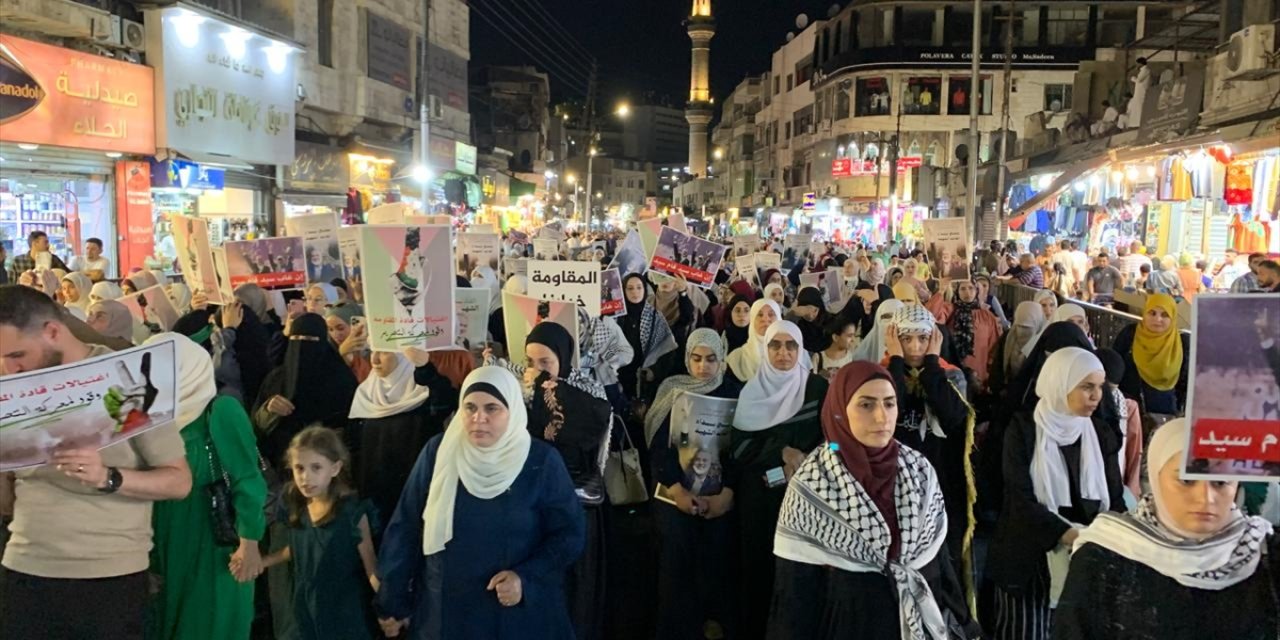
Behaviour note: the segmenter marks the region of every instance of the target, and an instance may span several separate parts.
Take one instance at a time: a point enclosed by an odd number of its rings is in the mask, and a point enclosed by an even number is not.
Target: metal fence
[[[1140,317],[1127,313],[1081,301],[1057,296],[1059,304],[1073,303],[1083,308],[1089,323],[1091,337],[1098,348],[1109,348],[1121,330],[1140,321]],[[1014,311],[1019,303],[1032,300],[1040,290],[1017,283],[1004,281],[997,284],[997,296],[1006,311],[1006,315],[1012,320]]]

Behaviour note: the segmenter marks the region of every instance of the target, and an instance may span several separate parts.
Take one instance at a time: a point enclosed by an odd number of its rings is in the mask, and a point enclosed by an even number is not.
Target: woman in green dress
[[[177,345],[179,410],[176,420],[180,426],[193,479],[193,489],[184,500],[155,502],[153,509],[154,546],[151,553],[151,571],[160,578],[161,593],[153,600],[147,635],[149,639],[247,640],[253,619],[253,581],[263,569],[257,545],[265,530],[264,507],[267,489],[258,466],[258,455],[251,423],[241,404],[235,398],[216,396],[212,356],[185,336],[174,336]],[[238,545],[224,546],[216,543],[208,487],[225,474],[229,487],[230,503],[234,509]]]
[[[774,569],[773,540],[787,482],[809,453],[824,440],[819,413],[828,388],[827,381],[813,373],[800,328],[788,321],[778,321],[769,327],[764,336],[765,360],[741,392],[730,436],[730,453],[726,468],[730,486],[735,487],[734,501],[740,524],[739,539],[740,631],[743,638],[763,638],[773,592]]]

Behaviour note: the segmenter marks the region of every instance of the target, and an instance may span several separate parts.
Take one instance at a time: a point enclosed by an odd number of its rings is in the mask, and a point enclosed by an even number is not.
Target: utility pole
[[[596,154],[596,146],[599,136],[596,130],[595,115],[595,96],[597,88],[597,66],[593,59],[588,85],[588,92],[586,110],[586,125],[588,134],[587,149],[588,158],[587,162],[586,205],[583,221],[589,232],[592,216],[592,197],[593,159]]]
[[[429,116],[429,92],[427,87],[430,38],[430,16],[432,0],[423,0],[423,34],[421,44],[419,77],[420,135],[419,164],[424,168],[430,168],[429,156],[430,132]],[[428,203],[428,180],[423,180],[420,186],[424,213],[430,213],[430,207]]]
[[[1003,241],[1007,239],[1008,229],[1005,221],[1006,185],[1006,166],[1010,127],[1011,71],[1011,63],[1013,47],[1013,32],[1016,16],[1014,8],[1015,0],[1009,0],[1006,19],[1006,27],[1003,68],[1004,83],[1003,88],[1001,124],[1001,145],[997,170],[996,211],[996,239]]]
[[[979,125],[979,114],[981,87],[980,66],[982,27],[982,0],[973,0],[971,66],[971,86],[968,179],[968,202],[966,207],[967,227],[975,238],[976,224],[979,219],[977,210],[980,201],[977,183],[980,138]]]

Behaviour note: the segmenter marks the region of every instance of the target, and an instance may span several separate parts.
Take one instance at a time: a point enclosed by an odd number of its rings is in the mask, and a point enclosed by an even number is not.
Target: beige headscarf
[[[175,346],[175,355],[178,365],[177,376],[176,423],[181,430],[197,420],[204,412],[217,393],[212,357],[205,349],[186,336],[176,333],[161,333],[147,340],[145,344],[150,345],[173,339]]]
[[[134,319],[132,314],[126,306],[116,300],[103,300],[90,305],[87,315],[91,321],[97,312],[105,314],[108,320],[106,328],[99,331],[100,335],[124,340],[132,344],[134,335]]]

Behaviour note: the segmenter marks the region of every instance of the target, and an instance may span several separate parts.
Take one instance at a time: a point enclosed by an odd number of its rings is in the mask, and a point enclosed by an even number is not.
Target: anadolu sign
[[[297,47],[180,6],[146,11],[148,58],[153,62],[159,77],[156,104],[157,147],[221,155],[254,164],[290,165],[294,158],[295,72]]]

